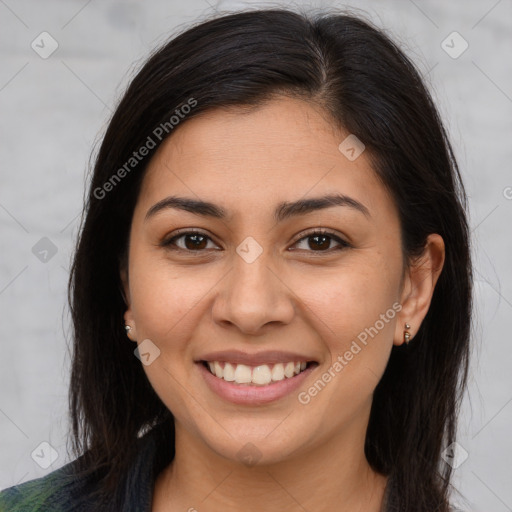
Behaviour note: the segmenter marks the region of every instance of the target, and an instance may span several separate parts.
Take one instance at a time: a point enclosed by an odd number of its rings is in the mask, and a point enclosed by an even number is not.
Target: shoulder
[[[71,462],[42,477],[35,479],[7,488],[0,492],[0,512],[49,512],[63,512],[89,510],[90,503],[87,502],[86,484],[85,480],[75,476],[73,470],[74,462]]]
[[[95,501],[94,495],[100,486],[102,473],[95,472],[86,477],[77,474],[78,459],[67,464],[47,475],[6,489],[0,492],[0,512],[85,512],[105,510],[122,510],[126,512],[138,512],[150,510],[155,479],[160,470],[169,462],[173,452],[157,449],[157,438],[159,431],[155,430],[136,440],[135,458],[131,462],[126,474],[120,475],[118,488],[110,498],[108,506]]]

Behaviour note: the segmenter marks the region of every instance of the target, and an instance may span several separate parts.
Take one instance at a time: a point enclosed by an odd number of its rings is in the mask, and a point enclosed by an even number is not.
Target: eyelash
[[[328,230],[322,229],[318,229],[305,234],[294,243],[295,245],[303,240],[316,236],[327,236],[339,244],[339,247],[316,251],[312,250],[306,250],[306,252],[321,253],[331,253],[334,251],[342,250],[347,248],[352,247],[348,242],[342,239],[334,233]],[[180,251],[190,253],[198,253],[205,252],[207,249],[195,250],[197,251],[182,248],[175,245],[175,241],[187,235],[201,235],[211,241],[214,241],[207,235],[200,231],[191,229],[193,230],[182,231],[168,239],[164,240],[160,245],[171,250]]]

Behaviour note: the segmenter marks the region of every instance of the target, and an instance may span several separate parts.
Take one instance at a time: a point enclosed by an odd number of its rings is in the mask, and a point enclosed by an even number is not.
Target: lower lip
[[[200,371],[209,387],[213,391],[222,398],[235,404],[256,405],[264,404],[272,402],[282,398],[290,394],[299,387],[313,370],[315,366],[308,367],[296,376],[289,378],[263,386],[243,384],[236,384],[214,376],[202,363],[197,363]]]

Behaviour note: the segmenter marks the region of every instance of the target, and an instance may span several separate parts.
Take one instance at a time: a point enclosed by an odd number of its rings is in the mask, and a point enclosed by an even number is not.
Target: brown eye
[[[206,242],[207,238],[202,235],[192,234],[189,235],[184,235],[183,237],[185,241],[185,247],[190,250],[197,250],[206,248]]]
[[[175,236],[163,242],[162,245],[173,249],[175,248],[179,250],[201,252],[203,249],[212,248],[207,246],[209,241],[213,243],[207,235],[199,232],[189,231],[190,232],[185,232]]]
[[[316,236],[312,236],[308,237],[309,243],[309,247],[312,249],[329,249],[330,244],[331,242],[331,238],[327,236],[323,235],[314,235]]]
[[[350,244],[331,232],[327,231],[315,231],[300,239],[296,245],[307,240],[307,247],[300,250],[308,250],[314,252],[327,252],[331,250],[339,250],[350,246]],[[331,248],[331,244],[333,241],[338,244],[338,247]]]

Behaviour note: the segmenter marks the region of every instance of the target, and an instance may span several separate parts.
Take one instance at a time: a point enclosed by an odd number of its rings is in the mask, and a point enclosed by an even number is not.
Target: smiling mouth
[[[218,378],[231,383],[240,385],[263,386],[293,378],[309,368],[319,364],[313,361],[293,361],[285,363],[265,364],[255,366],[233,363],[217,361],[200,361],[209,371],[212,374]]]

